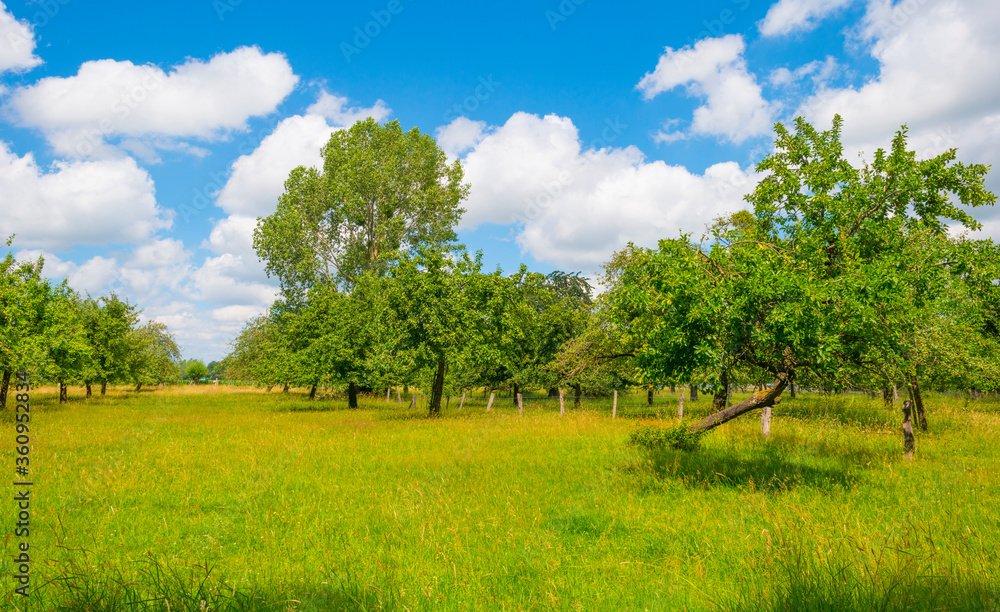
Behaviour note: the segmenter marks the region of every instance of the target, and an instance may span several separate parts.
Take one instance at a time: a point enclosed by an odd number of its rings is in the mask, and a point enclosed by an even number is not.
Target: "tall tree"
[[[302,299],[306,291],[320,281],[349,289],[367,271],[381,277],[395,258],[419,247],[441,248],[456,239],[453,228],[463,211],[459,203],[468,195],[468,186],[462,184],[463,170],[458,160],[450,165],[433,138],[415,128],[405,133],[397,121],[381,125],[369,118],[334,134],[322,151],[323,169],[299,167],[291,172],[275,213],[258,221],[253,243],[269,274],[278,278],[288,300]]]

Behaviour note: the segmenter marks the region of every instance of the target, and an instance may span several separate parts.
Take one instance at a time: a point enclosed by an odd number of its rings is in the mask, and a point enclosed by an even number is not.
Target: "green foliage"
[[[192,360],[187,363],[184,371],[187,378],[191,379],[196,384],[208,374],[208,368],[199,360]]]
[[[629,444],[651,451],[655,451],[670,448],[687,451],[693,451],[698,449],[706,432],[702,431],[696,432],[685,426],[664,427],[655,425],[645,425],[633,431],[629,437]]]
[[[381,126],[370,117],[333,134],[323,150],[323,169],[299,167],[291,172],[275,213],[260,220],[254,234],[254,245],[269,274],[278,277],[286,297],[294,302],[302,298],[308,289],[321,282],[349,288],[367,271],[381,277],[400,254],[414,252],[418,247],[443,248],[455,239],[453,228],[463,211],[459,204],[469,193],[459,161],[449,164],[433,138],[414,129],[404,133],[397,120]]]
[[[608,316],[625,345],[635,347],[636,365],[646,379],[665,381],[697,380],[720,385],[732,373],[754,378],[761,371],[782,382],[797,380],[821,384],[882,383],[914,374],[946,350],[965,355],[960,334],[930,331],[943,319],[968,330],[975,316],[951,316],[962,301],[959,286],[973,261],[963,240],[948,238],[947,223],[955,222],[973,230],[979,226],[963,206],[991,205],[996,198],[984,188],[985,166],[957,163],[954,149],[929,160],[919,160],[906,147],[906,127],[897,132],[889,152],[877,150],[871,163],[854,168],[845,158],[840,140],[841,121],[838,116],[829,131],[820,132],[799,118],[794,133],[777,124],[775,150],[756,167],[765,177],[746,199],[754,208],[717,221],[700,243],[687,234],[661,242],[656,250],[630,248],[609,267]]]
[[[113,384],[124,382],[129,379],[129,364],[134,360],[133,351],[137,348],[132,336],[133,330],[138,321],[138,312],[136,308],[113,293],[106,297],[95,299],[89,297],[83,301],[81,308],[84,328],[91,351],[91,370],[84,376],[88,383],[93,381],[106,382]]]
[[[149,320],[145,325],[133,329],[130,335],[132,345],[128,379],[137,384],[154,384],[172,382],[177,382],[183,374],[180,365],[180,352],[175,340],[165,324]]]

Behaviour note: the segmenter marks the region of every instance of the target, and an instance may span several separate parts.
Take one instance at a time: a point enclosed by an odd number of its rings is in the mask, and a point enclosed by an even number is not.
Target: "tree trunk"
[[[724,370],[721,374],[719,383],[715,388],[712,405],[713,409],[721,409],[726,407],[728,398],[728,375]]]
[[[575,392],[575,399],[574,406],[577,408],[581,407],[582,389],[581,385],[578,383],[573,385]]]
[[[289,384],[287,381],[285,384],[284,382],[283,393],[288,393],[289,391]]]
[[[107,382],[105,379],[101,384],[101,391],[100,393],[102,397],[106,395]]]
[[[698,390],[696,385],[692,384],[690,386],[690,401],[696,401],[698,398]]]
[[[513,390],[512,394],[513,402],[514,406],[517,406],[517,397],[520,392],[520,388],[518,383],[515,382],[513,386]]]
[[[922,432],[927,432],[928,430],[925,412],[917,378],[911,375],[909,380],[910,386],[910,394],[913,401],[913,406],[916,410],[916,418]]]
[[[892,408],[893,404],[893,397],[890,388],[887,386],[882,388],[882,394],[883,404],[885,408]]]
[[[11,374],[11,370],[4,370],[3,374],[2,383],[0,383],[0,409],[5,409],[6,405]]]
[[[670,384],[670,393],[673,394],[675,393],[676,389],[676,387],[674,383]]]
[[[310,400],[315,400],[316,393],[317,391],[317,385],[313,384],[311,387],[309,397]]]
[[[781,372],[770,388],[756,392],[749,398],[735,405],[709,415],[692,427],[692,431],[707,431],[754,409],[772,406],[780,402],[780,395],[788,383],[789,375]],[[692,392],[696,389],[692,385]]]
[[[557,398],[559,395],[559,391],[557,387],[553,387],[548,389],[548,397],[551,398]]]
[[[64,382],[60,381],[59,384],[59,403],[67,403],[68,400],[67,395],[67,388]]]
[[[348,403],[350,409],[357,409],[358,407],[357,397],[358,391],[358,387],[356,383],[350,382],[348,388]]]
[[[647,391],[647,403],[648,407],[653,405],[654,395],[654,391],[652,387],[650,387]]]
[[[791,399],[795,399],[796,397],[796,393],[795,386],[794,382],[793,382],[789,384],[790,397]]]
[[[429,416],[433,417],[441,415],[441,403],[443,392],[446,364],[444,357],[439,357],[437,369],[433,383],[429,409]]]
[[[92,397],[92,392],[91,385],[90,381],[85,383],[86,393],[86,398],[89,398],[88,399]]]
[[[141,390],[142,384],[140,381],[139,383],[137,383],[135,390],[135,392],[139,392]]]
[[[909,400],[904,401],[902,409],[904,417],[903,425],[904,441],[904,451],[908,459],[912,459],[915,445],[911,421],[911,408],[912,402]]]

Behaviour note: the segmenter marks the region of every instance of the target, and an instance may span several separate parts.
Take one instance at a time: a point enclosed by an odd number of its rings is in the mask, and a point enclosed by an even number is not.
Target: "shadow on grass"
[[[642,451],[643,461],[622,466],[625,471],[650,473],[657,479],[674,481],[688,487],[706,489],[722,487],[741,488],[776,494],[801,486],[824,490],[848,488],[858,481],[860,472],[882,455],[870,450],[851,448],[832,443],[803,441],[788,435],[777,435],[770,440],[751,446],[739,445],[722,448],[702,448],[692,451],[664,448]]]
[[[216,612],[316,612],[334,610],[352,612],[396,610],[399,606],[392,589],[383,590],[372,585],[361,586],[348,579],[328,578],[329,582],[298,583],[293,588],[283,589],[251,584],[244,581],[231,582],[214,574],[212,565],[190,565],[180,569],[166,564],[151,556],[138,562],[135,573],[127,576],[117,567],[95,567],[84,562],[67,561],[46,568],[50,576],[41,585],[32,589],[31,610],[41,609],[64,612],[199,612],[210,610]],[[20,602],[9,597],[7,603],[11,611],[26,609],[16,607]]]
[[[932,561],[917,553],[902,563],[888,562],[889,567],[878,567],[837,556],[837,567],[824,566],[813,560],[798,558],[798,551],[777,552],[779,566],[783,566],[772,584],[743,585],[736,597],[718,606],[722,610],[733,612],[900,612],[935,610],[963,612],[995,612],[1000,610],[1000,587],[983,577],[969,576],[968,568],[954,569],[935,567]],[[791,560],[800,563],[790,566],[786,562]]]

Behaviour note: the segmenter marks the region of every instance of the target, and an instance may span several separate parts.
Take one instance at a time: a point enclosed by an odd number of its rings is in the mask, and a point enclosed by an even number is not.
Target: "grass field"
[[[3,610],[305,611],[310,610],[1000,610],[1000,404],[994,398],[972,402],[928,393],[929,434],[918,434],[915,460],[903,459],[900,414],[864,397],[799,397],[776,408],[770,440],[761,439],[757,416],[750,415],[711,432],[699,451],[647,454],[625,443],[645,408],[624,406],[613,421],[608,401],[594,401],[560,416],[556,405],[529,401],[521,417],[506,399],[488,413],[480,396],[458,413],[455,398],[440,420],[371,397],[353,412],[339,399],[310,402],[303,395],[203,387],[110,393],[106,399],[83,400],[75,388],[68,406],[59,406],[52,389],[33,392],[32,434],[32,597],[13,596],[15,503],[10,483],[0,509],[7,535],[1,565]],[[3,417],[4,460],[13,470],[14,418],[9,407]],[[684,407],[692,418],[705,413],[710,402],[705,398]]]

